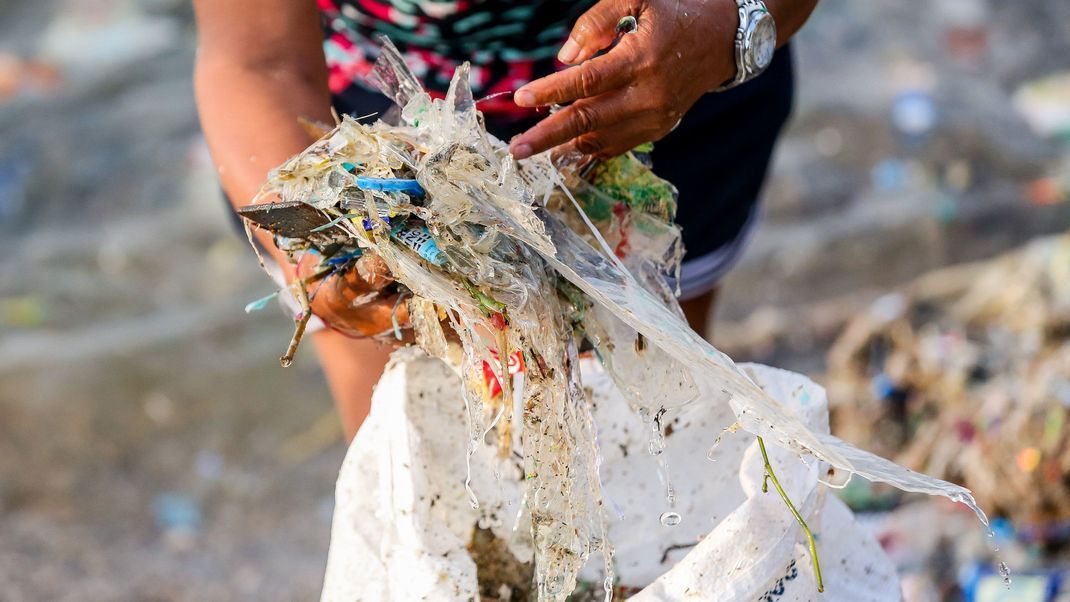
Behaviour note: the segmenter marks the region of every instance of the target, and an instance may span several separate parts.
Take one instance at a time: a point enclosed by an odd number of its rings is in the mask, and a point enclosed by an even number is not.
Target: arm
[[[640,144],[663,138],[702,95],[716,88],[736,73],[733,42],[738,22],[736,3],[732,0],[601,0],[578,20],[558,57],[562,62],[581,65],[534,81],[519,89],[513,98],[518,105],[531,107],[572,102],[511,142],[511,151],[520,159],[563,144],[567,150],[604,157],[617,155]],[[777,24],[778,44],[782,45],[802,26],[816,5],[817,0],[765,0]],[[628,14],[638,18],[638,30],[623,36],[617,45],[600,57],[590,58],[615,42],[617,21]]]
[[[203,129],[222,184],[234,207],[249,204],[269,171],[313,142],[298,122],[303,117],[331,123],[325,61],[321,47],[317,12],[311,0],[194,0],[199,39],[194,75],[196,98]],[[266,233],[257,233],[258,240],[285,269],[290,268]]]
[[[194,74],[197,103],[205,136],[223,186],[234,206],[249,204],[270,170],[313,142],[298,121],[303,117],[331,123],[330,102],[318,14],[313,0],[193,0],[200,40]],[[353,340],[333,331],[315,333],[317,349],[348,438],[352,438],[368,411],[372,386],[380,377],[388,352],[369,340]],[[293,279],[293,271],[285,256],[275,248],[270,236],[259,231],[257,239]],[[331,295],[319,294],[314,307],[317,314],[329,309]],[[352,278],[333,278],[353,285]]]

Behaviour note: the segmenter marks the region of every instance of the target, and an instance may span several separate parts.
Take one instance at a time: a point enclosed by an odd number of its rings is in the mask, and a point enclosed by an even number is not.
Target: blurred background
[[[345,446],[310,347],[288,371],[277,366],[292,325],[277,312],[242,313],[243,305],[273,290],[244,241],[232,231],[196,119],[190,82],[195,40],[190,7],[182,0],[5,0],[0,6],[0,495],[0,600],[299,600],[317,597],[327,550],[334,480]],[[972,488],[995,520],[991,539],[965,510],[939,500],[919,500],[854,481],[841,491],[901,567],[907,600],[1069,600],[1070,474],[1070,240],[1060,235],[1070,227],[1070,3],[1033,0],[935,0],[923,2],[823,0],[795,44],[800,89],[792,126],[779,148],[766,194],[764,223],[741,264],[727,282],[714,333],[715,343],[738,360],[755,360],[807,373],[831,389],[834,431],[856,443]],[[999,560],[1012,566],[1016,587],[1007,592],[995,572]]]

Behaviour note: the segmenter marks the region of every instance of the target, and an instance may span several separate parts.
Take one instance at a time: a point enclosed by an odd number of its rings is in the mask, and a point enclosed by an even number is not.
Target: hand
[[[311,303],[312,313],[331,327],[352,337],[365,338],[393,332],[394,320],[402,329],[409,326],[408,303],[398,303],[398,293],[387,294],[384,289],[394,281],[387,265],[379,256],[368,253],[359,258],[351,268],[328,278],[318,278],[308,284],[307,289],[312,296]],[[297,270],[298,277],[307,277],[307,263],[302,261]]]
[[[580,17],[557,57],[566,64],[582,64],[526,84],[513,97],[518,106],[533,107],[573,102],[567,108],[557,111],[511,142],[510,149],[518,160],[563,144],[566,150],[608,159],[643,143],[660,139],[673,129],[698,98],[735,76],[734,38],[739,18],[734,0],[602,0]],[[632,33],[621,34],[619,43],[603,55],[590,59],[617,40],[616,23],[628,14],[637,18],[638,28]]]

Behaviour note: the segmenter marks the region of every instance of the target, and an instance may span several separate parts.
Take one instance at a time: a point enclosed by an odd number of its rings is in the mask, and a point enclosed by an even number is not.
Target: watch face
[[[752,20],[749,29],[747,54],[752,67],[756,72],[760,72],[767,68],[771,62],[776,48],[776,30],[773,18],[766,11],[756,12],[751,14]]]

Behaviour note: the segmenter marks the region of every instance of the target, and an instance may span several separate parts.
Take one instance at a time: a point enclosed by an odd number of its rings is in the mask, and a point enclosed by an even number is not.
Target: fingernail
[[[569,38],[558,53],[558,58],[562,63],[571,64],[577,57],[581,49],[580,45],[571,38]]]
[[[527,158],[532,155],[532,149],[530,145],[524,143],[511,145],[511,152],[515,160],[519,160]]]
[[[531,107],[535,106],[535,97],[534,93],[521,87],[514,95],[514,101],[518,106],[525,107]]]

